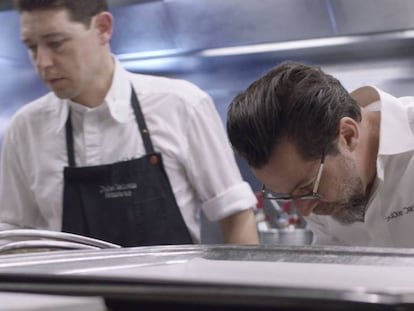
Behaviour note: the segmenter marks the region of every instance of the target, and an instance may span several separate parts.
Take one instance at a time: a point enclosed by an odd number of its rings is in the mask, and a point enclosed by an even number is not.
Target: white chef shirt
[[[62,100],[50,93],[21,108],[14,116],[4,138],[0,167],[0,230],[15,228],[32,228],[61,231],[63,191],[63,168],[68,165],[65,135],[65,124],[70,106],[72,114],[76,166],[88,166],[106,164],[137,158],[146,154],[130,102],[131,81],[138,96],[155,149],[162,153],[165,168],[182,215],[195,242],[200,242],[200,207],[211,221],[217,221],[233,213],[254,207],[256,203],[256,198],[249,185],[242,179],[226,136],[222,122],[210,97],[196,86],[185,81],[147,75],[133,74],[124,70],[119,62],[115,60],[116,64],[112,85],[102,105],[91,109],[68,100]]]
[[[330,217],[313,214],[305,219],[316,237],[315,244],[332,244],[362,246],[397,247],[414,247],[414,106],[414,97],[408,97],[396,98],[372,86],[378,92],[380,99],[380,111],[381,115],[379,149],[377,160],[377,176],[373,191],[368,204],[364,223],[357,223],[350,225],[341,225]]]

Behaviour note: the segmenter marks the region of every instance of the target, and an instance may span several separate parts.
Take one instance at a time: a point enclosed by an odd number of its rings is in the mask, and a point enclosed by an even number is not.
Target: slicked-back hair
[[[339,132],[339,123],[342,117],[349,117],[359,122],[361,121],[361,111],[359,106],[336,78],[323,72],[319,67],[307,65],[300,63],[288,61],[281,63],[251,84],[246,90],[235,97],[229,107],[227,117],[227,132],[231,143],[235,150],[251,167],[259,169],[268,163],[272,154],[282,139],[294,143],[303,158],[310,160],[320,158],[323,152],[327,154],[334,154],[338,152],[336,145]]]
[[[68,12],[70,17],[73,21],[82,23],[88,27],[93,16],[99,13],[104,11],[108,11],[108,5],[106,0],[14,0],[14,5],[17,11],[19,12],[39,10],[60,9],[66,9]]]

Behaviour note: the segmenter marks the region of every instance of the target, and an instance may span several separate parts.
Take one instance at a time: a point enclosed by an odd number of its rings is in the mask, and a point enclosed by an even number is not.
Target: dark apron
[[[118,244],[125,247],[151,245],[180,244],[192,244],[193,242],[179,209],[163,164],[161,154],[154,151],[152,143],[138,99],[132,87],[131,94],[131,103],[145,147],[146,155],[140,158],[111,164],[85,167],[76,167],[71,118],[70,113],[66,124],[66,141],[69,163],[69,167],[64,167],[64,191],[63,204],[62,231],[86,236]]]

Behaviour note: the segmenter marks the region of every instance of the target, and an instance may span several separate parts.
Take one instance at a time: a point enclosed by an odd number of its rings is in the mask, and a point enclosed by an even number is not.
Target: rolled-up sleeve
[[[244,182],[241,182],[222,193],[212,198],[204,203],[203,208],[207,217],[211,220],[217,220],[222,219],[230,215],[245,209],[255,206],[256,202],[256,197],[254,196],[248,183]]]

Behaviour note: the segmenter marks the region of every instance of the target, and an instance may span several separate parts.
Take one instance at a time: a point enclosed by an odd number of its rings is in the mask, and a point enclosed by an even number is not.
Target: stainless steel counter
[[[218,309],[257,310],[346,310],[350,309],[377,310],[414,310],[414,250],[402,249],[347,247],[288,246],[241,246],[219,245],[197,245],[193,246],[166,246],[116,249],[61,251],[0,256],[0,291],[6,291],[78,296],[104,296],[112,310],[132,310],[136,307],[165,307],[184,310],[196,304],[200,310]]]

